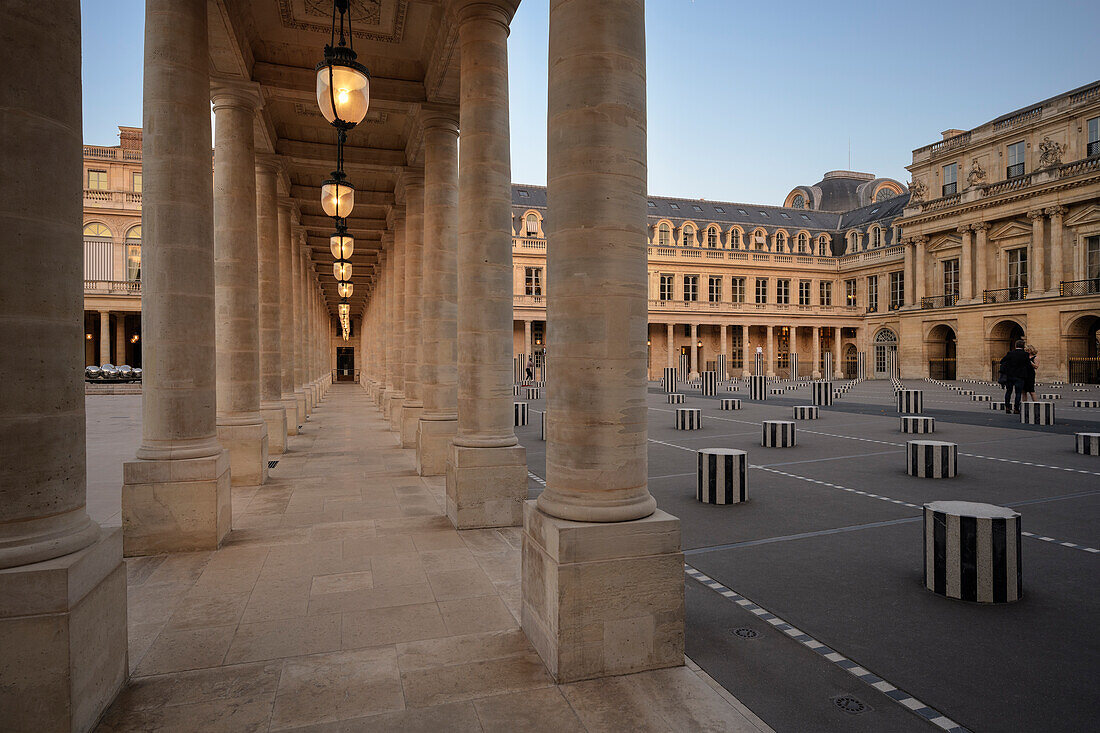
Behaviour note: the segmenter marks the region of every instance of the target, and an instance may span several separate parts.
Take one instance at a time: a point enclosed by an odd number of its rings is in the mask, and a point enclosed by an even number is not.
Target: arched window
[[[141,225],[136,225],[126,232],[126,277],[128,281],[140,281],[141,277]]]
[[[819,256],[826,256],[828,244],[828,240],[826,236],[821,236],[818,241],[818,252]]]
[[[84,225],[83,232],[84,237],[105,238],[110,238],[112,235],[111,231],[105,224],[95,222]]]
[[[84,271],[84,279],[89,280],[101,280],[108,281],[114,279],[113,270],[113,258],[112,231],[105,225],[98,222],[90,222],[83,227]]]
[[[858,234],[853,231],[848,236],[847,249],[847,253],[853,253],[857,251],[858,247]]]
[[[793,199],[791,203],[791,208],[800,209],[805,209],[805,198],[801,194],[797,194]]]
[[[714,227],[710,227],[707,231],[707,244],[709,248],[718,248],[718,230]]]
[[[872,231],[872,247],[877,247],[881,246],[881,230],[879,227],[875,227]]]
[[[800,233],[798,236],[798,249],[799,253],[807,253],[808,249],[808,245],[807,236],[805,233]]]
[[[897,192],[888,186],[882,186],[876,193],[873,202],[880,203],[896,196]]]
[[[786,249],[786,235],[782,232],[778,232],[776,235],[776,251],[780,252],[784,252]]]
[[[729,238],[731,249],[739,249],[743,248],[743,231],[739,228],[735,227],[731,228]]]
[[[670,227],[667,223],[663,223],[659,226],[658,233],[658,246],[667,247],[671,245],[671,234]]]
[[[694,228],[689,225],[685,225],[683,228],[682,237],[682,246],[691,246],[693,242],[695,233]]]
[[[753,234],[753,249],[762,251],[767,249],[767,238],[765,230],[756,230]]]
[[[525,224],[525,232],[527,237],[537,237],[538,231],[538,217],[533,213],[526,215]]]

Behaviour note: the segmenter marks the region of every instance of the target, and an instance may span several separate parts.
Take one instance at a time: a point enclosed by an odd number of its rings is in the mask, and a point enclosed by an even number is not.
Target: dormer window
[[[658,233],[658,246],[667,247],[671,245],[671,233],[669,225],[667,223],[663,223],[659,226]]]
[[[805,209],[805,198],[801,194],[797,194],[793,199],[791,203],[791,208],[800,209]]]

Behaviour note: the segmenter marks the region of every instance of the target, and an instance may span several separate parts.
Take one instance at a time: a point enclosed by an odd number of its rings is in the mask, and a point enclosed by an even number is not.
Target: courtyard
[[[128,558],[130,684],[107,713],[99,730],[230,730],[732,730],[757,731],[1084,730],[1093,716],[1091,673],[1100,657],[1089,614],[1100,600],[1096,579],[1100,463],[1073,450],[1073,433],[1100,428],[1097,410],[1072,407],[1074,398],[1097,399],[1100,388],[1042,387],[1060,395],[1055,426],[1029,426],[945,385],[964,386],[997,398],[994,387],[907,381],[924,392],[924,414],[936,418],[936,437],[959,445],[959,475],[951,480],[908,477],[890,381],[860,382],[813,421],[798,421],[796,447],[760,448],[760,421],[791,418],[794,405],[810,403],[808,383],[762,402],[749,400],[746,386],[709,398],[685,387],[687,406],[702,408],[702,429],[678,431],[661,387],[651,382],[649,397],[649,487],[662,508],[681,519],[685,566],[687,667],[556,686],[520,630],[520,528],[454,531],[443,512],[443,479],[415,476],[412,451],[402,450],[358,385],[337,384],[271,470],[268,485],[233,489],[233,529],[221,551]],[[1022,514],[1023,600],[1008,605],[981,605],[939,598],[922,587],[921,504],[942,499],[987,502],[1016,509]],[[88,396],[88,508],[94,520],[112,525],[120,521],[121,461],[140,441],[140,396]],[[695,500],[696,449],[721,446],[749,452],[749,502],[725,506],[702,504]],[[543,490],[545,444],[538,435],[543,399],[529,401],[530,421],[516,431],[527,450],[531,499]],[[740,411],[719,411],[719,398],[741,397]]]

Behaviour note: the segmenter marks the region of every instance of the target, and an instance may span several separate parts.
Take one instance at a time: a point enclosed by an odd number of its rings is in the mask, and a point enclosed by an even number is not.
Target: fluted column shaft
[[[689,352],[690,356],[689,365],[689,369],[690,375],[694,376],[698,374],[698,350],[697,346],[698,338],[698,326],[694,323],[690,325],[690,333]]]
[[[392,355],[393,367],[393,385],[399,399],[404,399],[406,330],[405,294],[406,259],[405,254],[405,224],[404,217],[395,218],[393,249],[394,253],[393,276],[393,298],[394,308],[393,331],[394,343]]]
[[[670,323],[666,325],[667,367],[672,368],[676,367],[674,340],[674,324]]]
[[[973,260],[973,233],[970,226],[966,225],[957,228],[957,232],[961,235],[962,240],[959,277],[959,298],[964,303],[970,302],[973,297],[973,279],[974,275]]]
[[[911,239],[905,246],[904,253],[904,262],[903,283],[904,289],[903,304],[906,306],[912,306],[914,301],[915,285],[914,260],[916,246]]]
[[[838,378],[843,378],[843,368],[841,356],[841,326],[835,326],[833,330],[833,377]]]
[[[1061,282],[1066,279],[1064,269],[1064,235],[1063,218],[1068,208],[1061,206],[1057,206],[1046,209],[1046,213],[1050,216],[1051,224],[1051,232],[1050,237],[1051,245],[1050,290],[1051,294],[1060,294]]]
[[[1038,297],[1044,294],[1046,287],[1045,282],[1044,215],[1041,209],[1027,213],[1032,223],[1032,236],[1028,252],[1028,297]]]
[[[976,234],[975,249],[975,269],[976,273],[975,292],[975,299],[980,302],[984,300],[984,291],[989,288],[987,268],[988,255],[987,250],[987,237],[990,224],[983,222],[972,226]]]
[[[406,203],[405,232],[405,304],[406,324],[405,377],[406,409],[423,407],[420,384],[421,340],[421,298],[424,249],[423,244],[423,176],[417,176],[406,183],[405,195]]]
[[[99,311],[100,323],[99,359],[101,365],[111,363],[112,359],[110,353],[111,336],[110,331],[110,311]]]
[[[269,453],[280,454],[285,450],[288,420],[285,405],[282,401],[282,319],[280,302],[281,278],[279,212],[277,184],[278,169],[274,161],[267,159],[259,162],[256,167],[257,214],[259,271],[260,399],[262,413],[268,428]]]

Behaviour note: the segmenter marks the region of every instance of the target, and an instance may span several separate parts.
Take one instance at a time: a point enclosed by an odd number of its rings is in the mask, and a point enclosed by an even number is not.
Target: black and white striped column
[[[1100,433],[1090,433],[1082,432],[1075,434],[1075,441],[1076,451],[1078,454],[1100,456]]]
[[[833,404],[833,390],[831,381],[816,381],[811,383],[813,405],[822,406],[829,406]]]
[[[795,433],[795,423],[791,421],[785,421],[771,420],[762,422],[762,446],[767,447],[775,447],[779,448],[795,446],[796,442]]]
[[[704,396],[713,396],[717,394],[718,373],[715,371],[704,371],[700,373],[701,393]]]
[[[675,412],[675,428],[678,430],[696,430],[701,428],[701,410],[698,408],[677,408]]]
[[[1039,400],[1057,400],[1061,398],[1061,394],[1051,393],[1041,393],[1037,396]]]
[[[690,356],[687,354],[681,354],[679,360],[679,379],[684,382],[688,381],[690,372]]]
[[[819,415],[819,407],[815,405],[800,405],[794,407],[794,418],[797,420],[809,420],[818,419]]]
[[[520,385],[518,384],[514,384],[516,385],[513,385],[513,396],[520,396],[521,394],[521,390],[524,388]]]
[[[866,378],[865,369],[865,353],[861,351],[857,353],[857,360],[856,379],[861,381]]]
[[[514,402],[514,426],[519,427],[528,425],[528,403],[524,402]]]
[[[764,357],[762,353],[756,353],[754,356],[754,375],[760,375],[762,376],[766,374],[766,370],[764,367]]]
[[[546,432],[547,428],[546,411],[542,411],[540,414],[540,439],[544,441],[546,440]]]
[[[831,351],[825,351],[823,354],[823,372],[822,376],[824,379],[828,379],[832,377],[834,373],[833,368],[833,355]]]
[[[677,370],[675,367],[666,367],[664,370],[664,374],[662,386],[666,393],[672,393],[676,391],[678,385]]]
[[[942,441],[924,440],[907,441],[906,449],[907,473],[915,477],[932,478],[954,478],[957,474],[957,459],[958,451],[957,444]]]
[[[971,396],[971,400],[979,402],[987,401],[991,401],[991,396],[987,394],[975,394]]]
[[[1076,399],[1073,403],[1073,407],[1086,408],[1100,408],[1100,401],[1096,400]]]
[[[685,401],[685,395],[682,393],[671,393],[666,396],[668,404],[683,404]]]
[[[790,379],[797,381],[799,378],[799,356],[797,352],[793,352],[789,354],[790,369],[789,369]]]
[[[960,501],[936,501],[924,505],[924,583],[927,589],[939,595],[954,599],[984,603],[1004,603],[1018,601],[1022,596],[1021,533],[1020,514],[1010,509],[988,504]]]
[[[526,399],[530,400],[541,399],[541,391],[542,391],[540,387],[527,387],[525,390]]]
[[[718,354],[716,358],[716,369],[719,381],[722,382],[728,380],[727,361],[726,354]]]
[[[921,414],[923,411],[923,392],[919,390],[900,389],[897,393],[897,408],[899,413],[904,414]]]
[[[1005,411],[1005,401],[990,401],[990,409],[994,410]]]
[[[767,400],[767,384],[766,377],[761,374],[754,374],[749,377],[750,387],[750,398],[754,400]]]
[[[731,504],[747,501],[747,453],[741,450],[721,448],[709,448],[698,451],[697,499],[702,503],[723,504]]]
[[[1023,402],[1021,405],[1021,422],[1025,424],[1047,425],[1051,425],[1055,424],[1055,406],[1053,402]]]
[[[935,430],[935,418],[923,416],[906,416],[902,415],[900,419],[900,428],[902,433],[920,434],[933,433]]]
[[[741,409],[741,400],[736,398],[723,398],[720,402],[720,410],[737,410]]]

